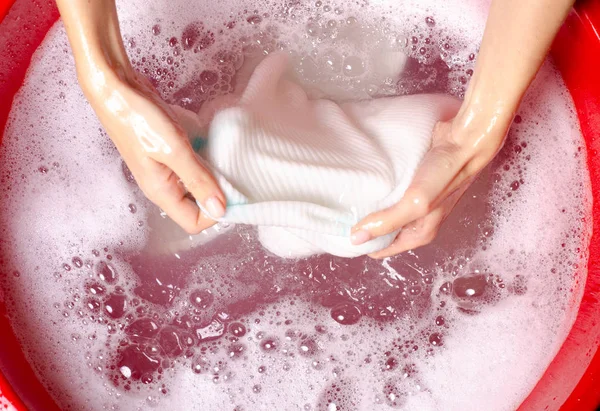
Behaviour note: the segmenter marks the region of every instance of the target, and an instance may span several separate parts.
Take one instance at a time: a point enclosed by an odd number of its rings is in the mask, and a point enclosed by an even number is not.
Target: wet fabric
[[[276,53],[263,60],[252,73],[241,95],[221,97],[202,107],[198,115],[176,107],[177,114],[191,137],[192,144],[213,172],[227,199],[227,212],[219,221],[257,226],[262,244],[270,251],[282,257],[301,257],[319,253],[328,253],[345,257],[353,257],[381,250],[392,242],[398,232],[355,246],[350,243],[350,228],[368,214],[390,206],[399,201],[409,185],[420,162],[430,146],[432,131],[437,121],[450,119],[458,111],[459,102],[450,96],[430,94],[383,98],[340,104],[324,99],[310,99],[302,88],[288,76],[288,60],[284,53]]]

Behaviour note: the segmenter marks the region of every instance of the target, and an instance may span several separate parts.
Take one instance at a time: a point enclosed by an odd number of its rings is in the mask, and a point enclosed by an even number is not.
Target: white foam
[[[590,195],[581,138],[571,101],[562,82],[550,64],[544,66],[520,111],[523,122],[515,126],[505,150],[457,209],[432,246],[381,264],[366,260],[346,260],[329,257],[284,264],[255,245],[255,233],[238,227],[198,251],[187,285],[169,308],[141,304],[164,321],[172,321],[176,312],[194,314],[188,295],[193,288],[212,288],[217,306],[233,313],[250,296],[257,295],[265,302],[240,317],[249,332],[239,340],[247,347],[243,358],[226,360],[228,370],[221,370],[215,384],[215,363],[228,357],[229,340],[203,344],[213,368],[196,375],[191,368],[202,355],[198,346],[191,358],[178,357],[163,373],[162,381],[127,392],[112,385],[107,369],[125,332],[108,333],[107,326],[128,323],[86,311],[84,283],[97,276],[93,269],[75,267],[73,256],[94,264],[108,260],[120,273],[117,282],[130,296],[138,279],[131,268],[131,255],[143,251],[151,267],[160,272],[170,265],[188,271],[189,254],[160,265],[151,258],[161,246],[149,247],[145,243],[154,234],[147,229],[148,219],[158,213],[123,176],[121,162],[79,90],[61,23],[54,27],[35,56],[25,84],[15,99],[0,153],[2,189],[0,229],[11,249],[3,250],[8,265],[4,285],[13,299],[10,316],[38,371],[61,405],[76,408],[226,409],[241,405],[246,409],[329,409],[327,389],[333,384],[340,385],[339,409],[384,409],[392,396],[406,410],[515,409],[533,386],[559,348],[573,322],[582,292],[590,230],[579,218],[590,214]],[[231,47],[224,46],[243,35],[267,48],[288,44],[298,58],[298,74],[308,84],[343,99],[370,94],[370,80],[384,94],[394,91],[386,79],[370,77],[370,62],[382,55],[368,43],[399,38],[409,38],[404,54],[430,63],[440,51],[452,69],[446,89],[459,96],[465,89],[460,79],[473,64],[468,57],[477,50],[488,2],[378,1],[367,4],[274,4],[231,2],[135,1],[119,4],[123,33],[137,67],[161,72],[157,86],[172,103],[180,86],[192,81],[201,70],[222,70],[212,56],[228,48],[238,52],[251,41]],[[345,40],[345,45],[305,35],[310,13],[339,23],[356,16],[368,41]],[[317,71],[305,71],[310,58],[326,62],[328,43],[361,56],[367,72],[360,76],[328,75],[317,63]],[[320,303],[320,290],[330,288],[355,297],[364,313],[360,323],[341,326]],[[478,270],[489,277],[485,304],[467,302],[439,291],[444,283]],[[214,45],[196,53],[167,45],[171,36],[180,39],[184,27],[199,19],[214,35]],[[294,329],[314,338],[319,348],[313,358],[301,355],[300,336],[286,341],[286,330]],[[393,315],[375,297],[381,292],[398,317],[389,322],[372,320],[371,306]],[[265,354],[259,342],[271,336],[278,338],[278,349]],[[253,26],[246,21],[256,10],[271,15]],[[383,371],[387,350],[397,360],[391,371]],[[236,83],[221,79],[219,84],[230,90]],[[134,311],[129,300],[132,319],[147,316]],[[154,24],[160,24],[160,35],[151,35]],[[484,180],[497,174],[501,178],[493,184]],[[225,23],[236,19],[235,29],[227,29]],[[426,25],[428,15],[435,19],[435,27]],[[265,34],[272,25],[277,39]],[[326,333],[315,330],[315,325],[325,325]],[[516,191],[510,184],[523,178]],[[137,213],[129,212],[129,204],[136,204]],[[514,146],[526,142],[517,155]],[[411,49],[413,34],[419,47]],[[229,66],[240,69],[238,60]]]
[[[15,411],[17,410],[8,400],[2,393],[2,391],[0,391],[0,407],[7,411]]]

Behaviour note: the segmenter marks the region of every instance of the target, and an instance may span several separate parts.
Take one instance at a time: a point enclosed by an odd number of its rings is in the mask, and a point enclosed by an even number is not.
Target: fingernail
[[[369,232],[364,230],[360,230],[351,235],[351,243],[354,245],[360,245],[370,240],[371,236]]]
[[[215,196],[214,196],[205,201],[204,205],[209,214],[214,218],[222,218],[225,214],[225,208],[220,200]]]

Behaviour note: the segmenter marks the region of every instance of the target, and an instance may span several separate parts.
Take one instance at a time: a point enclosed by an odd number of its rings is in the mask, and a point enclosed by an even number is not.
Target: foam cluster
[[[16,410],[16,409],[3,394],[1,390],[0,391],[0,409],[7,411],[12,411]]]
[[[63,27],[58,22],[33,58],[25,83],[17,95],[0,150],[0,280],[11,320],[38,374],[63,408],[248,410],[263,409],[339,410],[404,409],[408,410],[515,409],[536,383],[564,340],[574,320],[582,294],[590,233],[590,191],[583,144],[571,100],[559,75],[550,62],[545,64],[523,103],[503,151],[472,186],[431,245],[382,262],[366,258],[346,259],[324,255],[287,262],[261,249],[255,231],[246,227],[217,226],[200,239],[190,240],[145,199],[79,90]],[[287,50],[295,61],[293,75],[316,96],[325,96],[338,101],[433,91],[462,96],[473,67],[487,9],[485,2],[417,0],[366,2],[235,1],[205,2],[133,0],[119,4],[123,35],[134,66],[149,77],[168,102],[196,110],[214,97],[234,91],[261,58],[275,50]],[[405,68],[400,74],[385,70],[400,61]]]

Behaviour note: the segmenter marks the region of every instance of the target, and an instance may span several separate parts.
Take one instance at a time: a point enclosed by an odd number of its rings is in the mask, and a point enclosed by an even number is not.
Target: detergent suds
[[[0,233],[2,289],[12,323],[38,375],[63,409],[307,410],[514,410],[532,389],[562,344],[575,318],[585,282],[591,199],[582,139],[569,95],[551,61],[544,65],[521,107],[503,150],[468,191],[431,245],[382,261],[365,258],[346,259],[324,255],[298,260],[281,260],[262,249],[253,228],[218,225],[192,241],[144,197],[80,91],[62,23],[57,23],[33,58],[25,83],[16,97],[0,150]],[[296,77],[312,95],[341,101],[426,92],[446,92],[462,98],[473,70],[488,7],[481,2],[449,1],[340,2],[318,1],[199,2],[135,0],[118,4],[125,44],[135,67],[151,80],[166,101],[197,111],[207,101],[235,90],[261,58],[279,49],[290,53]]]

